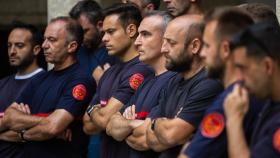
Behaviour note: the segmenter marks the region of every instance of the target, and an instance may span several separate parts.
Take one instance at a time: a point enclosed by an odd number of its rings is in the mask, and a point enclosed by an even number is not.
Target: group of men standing
[[[238,6],[220,7],[204,13],[201,6],[202,0],[163,0],[167,7],[167,11],[158,11],[160,0],[126,0],[103,10],[94,0],[81,0],[69,12],[70,17],[58,17],[51,20],[47,26],[43,38],[35,27],[25,24],[18,24],[13,27],[8,38],[9,65],[17,67],[17,73],[0,80],[0,157],[102,157],[161,158],[178,157],[182,158],[227,157],[279,157],[280,153],[279,94],[280,88],[278,84],[280,55],[277,42],[280,38],[280,26],[274,13],[268,6],[261,4],[245,4]],[[46,62],[54,64],[53,70],[45,71],[37,65],[37,55],[41,53],[43,49]]]

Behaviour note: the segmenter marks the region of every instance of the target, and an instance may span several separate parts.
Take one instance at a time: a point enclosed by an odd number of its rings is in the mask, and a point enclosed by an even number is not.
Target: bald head
[[[185,16],[180,16],[171,21],[168,25],[166,31],[167,35],[170,32],[172,32],[175,37],[182,37],[183,41],[186,41],[187,44],[189,40],[194,38],[195,37],[201,39],[203,30],[203,17],[199,15],[183,15]]]
[[[203,27],[202,16],[196,15],[185,15],[176,18],[169,23],[166,30],[164,34],[164,43],[161,51],[165,54],[166,58],[166,68],[169,70],[179,72],[187,72],[191,70],[193,62],[199,61],[199,54],[202,47],[202,37]]]

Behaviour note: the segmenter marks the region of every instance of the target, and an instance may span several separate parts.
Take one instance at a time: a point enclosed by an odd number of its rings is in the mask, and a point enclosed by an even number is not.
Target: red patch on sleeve
[[[225,125],[224,120],[224,116],[222,114],[218,113],[214,112],[216,113],[211,113],[206,115],[203,119],[201,125],[201,134],[206,137],[209,138],[214,138],[220,135],[223,130]]]
[[[280,153],[280,128],[278,128],[274,134],[273,137],[273,145],[276,150]]]
[[[80,101],[85,99],[87,92],[86,88],[83,84],[79,84],[75,86],[72,91],[72,94],[75,99]]]
[[[138,73],[137,73],[133,75],[129,78],[129,84],[132,89],[137,90],[139,86],[140,86],[144,79],[144,76],[142,74]]]

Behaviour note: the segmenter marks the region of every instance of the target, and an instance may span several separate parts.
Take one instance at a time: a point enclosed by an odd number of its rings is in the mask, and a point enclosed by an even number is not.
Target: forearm
[[[91,120],[94,121],[92,122],[98,126],[96,127],[100,127],[100,130],[106,130],[107,125],[111,117],[119,111],[123,105],[120,101],[114,98],[111,98],[108,102],[108,103],[105,107],[97,108],[93,111],[91,115]]]
[[[235,118],[237,119],[232,118],[228,118],[226,126],[227,126],[227,133],[228,145],[229,157],[232,158],[237,158],[235,157],[242,158],[249,158],[250,156],[250,152],[243,132],[242,121],[240,118]]]
[[[11,142],[20,142],[22,141],[17,132],[9,130],[10,131],[6,131],[0,134],[0,140]]]
[[[8,128],[3,122],[3,118],[0,118],[0,132],[2,132],[6,130],[8,130]]]
[[[179,145],[185,144],[187,140],[191,137],[195,129],[192,125],[185,121],[179,118],[170,119],[162,118],[158,118],[155,123],[154,125],[155,131],[154,129],[155,134],[159,141],[161,143],[171,148],[172,147]],[[183,131],[185,132],[180,132]]]
[[[85,114],[83,118],[83,130],[86,134],[90,135],[99,133],[101,132],[100,127],[99,127],[93,123],[88,115],[89,114]]]
[[[106,130],[108,135],[110,135],[115,139],[119,141],[121,141],[123,140],[132,133],[133,129],[134,129],[140,125],[145,121],[141,120],[128,120],[122,117],[118,119],[114,119],[114,117],[113,116],[110,120],[110,122],[107,127]]]
[[[40,117],[24,114],[20,114],[15,117],[11,117],[7,120],[6,124],[9,128],[10,129],[16,131],[20,131],[22,130],[31,128],[39,124],[39,123],[42,119],[42,117]],[[5,117],[4,118],[5,120]]]
[[[147,136],[146,140],[148,147],[152,149],[157,152],[161,152],[169,148],[167,145],[161,143],[156,136],[154,132],[150,129],[148,129],[147,132]]]
[[[147,131],[146,133],[149,123],[149,121],[147,120],[145,120],[144,123],[143,123],[138,127],[134,129],[131,135],[126,138],[126,141],[129,146],[136,150],[140,151],[144,151],[150,149],[147,144],[147,137],[146,135]]]

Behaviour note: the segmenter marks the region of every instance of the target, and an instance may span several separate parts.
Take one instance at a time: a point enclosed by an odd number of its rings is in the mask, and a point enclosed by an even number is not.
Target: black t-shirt
[[[93,79],[83,72],[79,64],[76,63],[62,70],[56,71],[52,70],[32,80],[29,85],[25,88],[20,96],[17,100],[17,102],[22,102],[30,106],[31,114],[34,115],[46,116],[58,109],[63,109],[70,113],[75,119],[68,127],[72,132],[72,141],[66,141],[56,138],[44,141],[29,141],[24,143],[24,157],[33,158],[41,157],[39,158],[62,157],[86,157],[89,138],[83,131],[83,126],[81,118],[83,115],[92,97],[96,87]]]
[[[175,77],[170,80],[168,85],[164,91],[163,90],[160,99],[159,103],[159,107],[156,112],[153,112],[154,117],[166,117],[171,119],[174,118],[179,118],[191,124],[193,127],[198,128],[198,124],[199,125],[205,111],[215,98],[223,89],[222,85],[218,80],[207,79],[205,68],[192,77],[186,80],[179,74]],[[165,150],[160,154],[160,158],[177,157],[182,147],[181,145]]]
[[[37,77],[45,73],[45,71],[40,68],[31,73],[27,75],[22,76],[18,76],[14,75],[8,76],[0,80],[0,113],[2,113],[3,114],[5,110],[11,103],[15,101],[17,97],[21,94],[23,90],[29,83],[32,79]],[[21,157],[22,153],[22,143],[9,142],[0,140],[0,157],[12,157],[14,158]]]
[[[106,106],[109,99],[112,97],[118,100],[124,104],[126,104],[144,80],[144,79],[153,74],[153,71],[146,65],[140,62],[138,57],[124,63],[118,63],[108,69],[101,78],[98,85],[96,93],[91,102],[92,105],[99,104],[102,106]],[[120,145],[120,142],[115,141],[113,138],[108,136],[105,132],[101,132],[101,157],[115,157],[117,152],[119,152],[117,147]],[[123,153],[119,155],[124,155]]]

